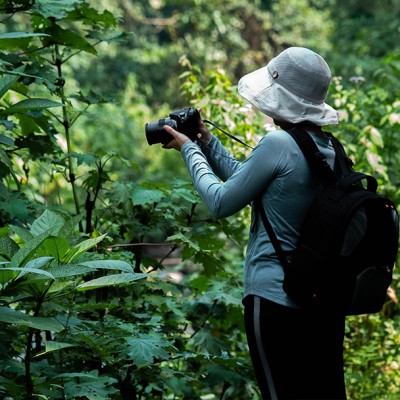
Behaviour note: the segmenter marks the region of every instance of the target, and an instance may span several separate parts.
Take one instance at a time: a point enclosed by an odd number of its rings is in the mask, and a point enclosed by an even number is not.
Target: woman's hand
[[[174,138],[170,142],[163,146],[163,148],[169,149],[173,148],[180,151],[184,143],[192,140],[188,136],[173,129],[172,127],[166,125],[162,128]],[[201,146],[205,145],[210,141],[211,137],[211,133],[205,125],[201,117],[199,117],[198,124],[198,128],[199,134],[198,132],[196,142]],[[198,111],[200,112],[200,108]]]
[[[198,140],[199,144],[204,145],[205,145],[209,142],[211,138],[211,134],[207,127],[205,125],[201,117],[199,118],[198,125],[199,129]],[[199,113],[200,115],[200,109],[198,109]]]
[[[163,128],[166,132],[172,136],[173,138],[170,142],[163,146],[163,148],[167,149],[171,149],[173,148],[179,151],[180,151],[184,143],[188,142],[186,141],[191,141],[189,137],[177,131],[171,127],[167,125],[166,124]]]

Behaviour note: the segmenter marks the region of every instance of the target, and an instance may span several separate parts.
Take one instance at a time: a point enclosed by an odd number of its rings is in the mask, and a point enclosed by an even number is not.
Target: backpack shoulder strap
[[[351,174],[355,172],[353,168],[354,163],[347,155],[343,146],[340,141],[329,132],[326,132],[326,134],[330,139],[336,155],[335,162],[335,171],[341,176],[339,177],[344,177]]]
[[[338,178],[336,174],[329,165],[326,160],[325,156],[318,148],[314,141],[308,133],[304,130],[297,126],[287,131],[292,137],[296,142],[304,155],[312,171],[319,179],[324,185],[332,184],[338,181]],[[337,157],[341,158],[341,154],[337,155],[337,149],[334,147],[335,152]]]

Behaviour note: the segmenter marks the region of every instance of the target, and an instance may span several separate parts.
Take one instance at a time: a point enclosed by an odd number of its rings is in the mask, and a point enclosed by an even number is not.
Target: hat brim
[[[318,103],[313,103],[295,95],[274,80],[269,71],[267,65],[248,74],[241,78],[238,84],[238,93],[247,100],[263,113],[275,120],[290,122],[295,124],[303,122],[308,122],[318,126],[333,125],[338,125],[338,112],[330,106],[324,102]]]

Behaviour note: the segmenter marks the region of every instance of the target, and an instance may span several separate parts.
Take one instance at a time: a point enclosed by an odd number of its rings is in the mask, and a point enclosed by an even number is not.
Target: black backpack
[[[323,189],[312,204],[306,216],[295,251],[285,255],[266,215],[260,199],[256,200],[256,207],[261,213],[262,220],[279,259],[284,269],[284,277],[283,288],[290,297],[304,307],[320,308],[324,310],[335,310],[349,315],[379,312],[385,302],[387,290],[392,280],[392,273],[397,255],[399,235],[399,218],[394,202],[376,193],[378,184],[374,177],[354,171],[342,145],[332,134],[328,133],[335,150],[335,169],[331,169],[313,140],[307,132],[297,127],[287,131],[295,140],[306,158],[311,170],[323,185]]]

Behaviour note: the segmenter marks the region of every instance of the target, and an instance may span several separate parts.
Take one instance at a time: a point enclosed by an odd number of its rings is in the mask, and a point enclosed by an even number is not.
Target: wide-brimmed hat
[[[238,87],[239,94],[246,99],[262,112],[275,120],[295,123],[308,122],[320,126],[338,124],[338,112],[324,102],[326,97],[331,78],[330,68],[323,58],[312,50],[301,47],[290,47],[271,60],[267,65],[246,75],[239,80]]]

